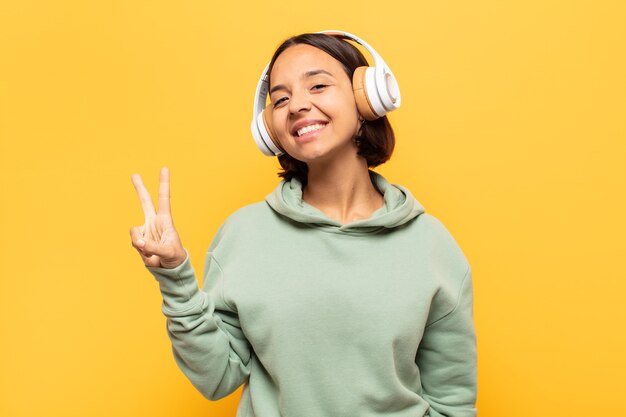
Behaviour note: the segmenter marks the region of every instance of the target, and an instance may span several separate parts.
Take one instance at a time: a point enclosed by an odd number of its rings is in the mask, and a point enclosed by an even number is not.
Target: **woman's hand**
[[[158,213],[156,212],[150,195],[143,183],[139,174],[133,174],[131,178],[143,208],[145,219],[144,225],[130,228],[130,233],[133,247],[137,249],[145,265],[151,267],[174,268],[183,263],[186,258],[186,253],[177,232],[174,227],[170,206],[169,172],[167,167],[162,167],[160,173],[160,181],[158,197]]]

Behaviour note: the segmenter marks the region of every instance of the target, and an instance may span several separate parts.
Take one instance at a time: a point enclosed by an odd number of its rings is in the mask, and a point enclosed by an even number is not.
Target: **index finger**
[[[145,187],[139,174],[132,174],[131,179],[135,188],[143,209],[146,220],[150,218],[155,216],[156,213],[149,193]]]
[[[162,167],[160,173],[160,180],[158,198],[158,208],[160,213],[165,214],[171,214],[170,199],[170,188],[169,169],[166,167]]]

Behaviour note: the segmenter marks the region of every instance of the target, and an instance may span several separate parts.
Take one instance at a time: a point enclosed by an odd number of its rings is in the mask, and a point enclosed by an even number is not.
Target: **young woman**
[[[283,180],[265,201],[241,208],[228,218],[218,232],[206,255],[203,289],[199,287],[187,253],[175,229],[170,213],[168,169],[161,170],[157,213],[138,174],[132,177],[146,216],[145,225],[131,228],[132,243],[159,284],[175,359],[186,376],[208,399],[220,399],[244,384],[237,417],[354,417],[393,416],[468,417],[476,415],[476,346],[472,312],[472,287],[470,266],[454,239],[436,218],[428,214],[406,188],[392,184],[370,169],[388,160],[394,147],[394,133],[371,96],[364,101],[355,69],[368,65],[363,55],[345,39],[355,36],[318,33],[291,37],[277,49],[267,69],[269,83],[256,96],[263,103],[268,89],[271,102],[259,118],[272,142],[257,145],[275,149],[281,163]],[[395,81],[386,77],[387,94],[397,94]]]

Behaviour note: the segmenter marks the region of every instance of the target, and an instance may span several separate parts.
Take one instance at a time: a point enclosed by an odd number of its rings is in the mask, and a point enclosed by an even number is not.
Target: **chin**
[[[304,152],[300,152],[298,156],[294,156],[299,160],[308,164],[313,163],[329,163],[335,160],[353,159],[359,150],[355,146],[351,146],[347,149],[340,149],[334,148],[330,149],[321,147],[313,149],[309,149]]]

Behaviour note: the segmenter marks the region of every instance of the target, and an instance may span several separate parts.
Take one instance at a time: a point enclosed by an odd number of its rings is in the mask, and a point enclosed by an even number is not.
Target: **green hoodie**
[[[425,211],[406,188],[388,183],[381,175],[371,172],[372,182],[384,196],[385,205],[367,219],[342,225],[302,200],[302,185],[296,180],[282,181],[266,201],[243,207],[230,216],[220,228],[206,255],[203,289],[199,288],[189,257],[175,269],[148,267],[161,286],[164,312],[176,362],[197,389],[211,401],[228,395],[245,383],[236,417],[368,417],[383,416],[406,417],[472,417],[476,415],[476,344],[472,313],[471,268],[459,247],[440,221]]]

